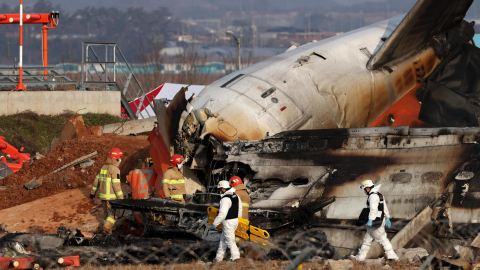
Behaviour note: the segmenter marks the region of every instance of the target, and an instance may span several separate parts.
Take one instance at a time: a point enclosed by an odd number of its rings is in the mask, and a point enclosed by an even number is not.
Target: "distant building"
[[[178,57],[184,54],[184,48],[180,47],[167,47],[169,48],[164,48],[160,51],[160,55],[162,56],[169,57]]]

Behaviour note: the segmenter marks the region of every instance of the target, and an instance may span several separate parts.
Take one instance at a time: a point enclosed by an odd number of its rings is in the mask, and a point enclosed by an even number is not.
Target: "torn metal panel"
[[[167,108],[162,100],[154,100],[154,108],[158,123],[159,131],[164,139],[166,145],[168,149],[171,144],[171,140],[177,136],[182,115],[183,111],[187,110],[187,101],[185,97],[185,92],[188,88],[182,87],[180,91],[176,94],[172,101],[169,104]]]
[[[54,235],[42,234],[17,233],[9,233],[0,238],[0,242],[17,242],[21,243],[26,246],[39,249],[40,250],[50,250],[62,247],[65,241],[65,238],[59,237]]]
[[[168,150],[170,147],[171,142],[170,131],[170,119],[168,116],[167,112],[167,108],[162,100],[154,100],[154,108],[157,119],[158,131],[163,139],[164,143]]]
[[[445,126],[474,127],[479,126],[480,110],[479,96],[480,96],[479,80],[477,75],[479,71],[480,59],[480,49],[470,44],[463,44],[454,51],[449,56],[435,72],[425,83],[421,89],[417,93],[419,100],[423,102],[420,110],[419,119],[433,124],[440,127]]]

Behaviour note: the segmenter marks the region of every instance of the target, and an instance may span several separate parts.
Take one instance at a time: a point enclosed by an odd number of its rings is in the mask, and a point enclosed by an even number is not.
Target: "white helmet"
[[[364,190],[367,195],[368,195],[368,194],[365,189],[368,187],[372,188],[374,187],[374,183],[370,180],[366,180],[361,183],[360,188]]]
[[[217,188],[221,188],[230,189],[231,187],[229,181],[225,180],[221,180],[218,184]]]

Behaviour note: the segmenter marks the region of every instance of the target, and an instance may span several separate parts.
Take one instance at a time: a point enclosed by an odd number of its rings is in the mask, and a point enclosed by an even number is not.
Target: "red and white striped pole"
[[[20,24],[19,31],[20,31],[19,36],[19,83],[15,89],[16,90],[26,90],[26,88],[23,83],[23,34],[23,0],[20,0],[20,19],[19,26]]]

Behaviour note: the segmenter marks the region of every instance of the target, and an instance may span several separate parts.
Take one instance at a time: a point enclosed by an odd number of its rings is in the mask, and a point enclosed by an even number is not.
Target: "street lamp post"
[[[238,70],[242,69],[241,68],[241,46],[240,39],[237,38],[232,31],[226,31],[226,35],[234,38],[235,41],[237,45],[238,53]]]

